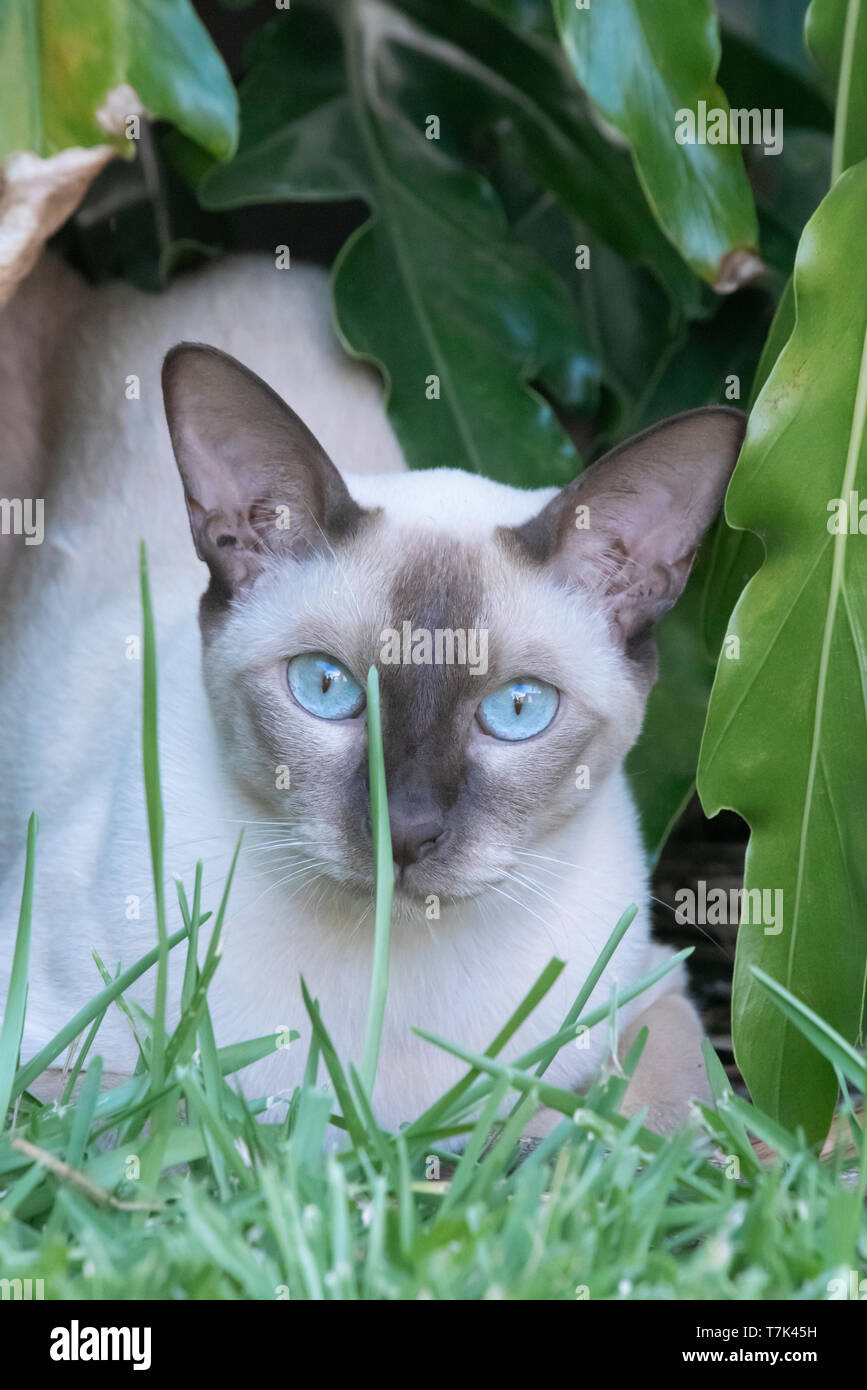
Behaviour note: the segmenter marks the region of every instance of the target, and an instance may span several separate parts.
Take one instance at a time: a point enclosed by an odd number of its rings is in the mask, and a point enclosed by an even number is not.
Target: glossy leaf
[[[594,453],[636,431],[649,391],[685,338],[684,319],[649,272],[624,260],[594,235],[585,221],[568,215],[557,202],[540,199],[514,223],[514,234],[535,250],[559,274],[574,303],[586,346],[584,355],[572,354],[557,374],[550,368],[543,381],[560,403],[598,411]],[[576,269],[575,246],[587,247],[587,268]]]
[[[387,383],[389,413],[412,466],[459,466],[524,486],[567,481],[579,467],[573,448],[546,401],[521,383],[543,373],[547,362],[584,350],[578,322],[554,275],[535,255],[509,238],[505,216],[488,182],[463,167],[426,134],[426,121],[410,119],[397,100],[402,92],[404,31],[392,11],[393,30],[364,5],[347,10],[345,31],[338,31],[326,14],[301,9],[263,35],[243,90],[243,140],[235,163],[205,176],[200,197],[210,208],[283,198],[364,196],[375,215],[345,243],[334,269],[333,285],[338,326],[348,349],[379,364]],[[435,109],[422,90],[415,93],[423,111]],[[285,78],[302,53],[297,82]]]
[[[836,113],[832,167],[832,176],[835,180],[845,169],[867,157],[867,9],[861,0],[813,0],[807,13],[805,24],[805,37],[808,47],[819,67],[836,89]]]
[[[482,139],[492,131],[502,152],[524,168],[538,185],[551,191],[570,214],[586,222],[591,231],[627,261],[649,267],[685,312],[697,312],[699,284],[658,227],[627,152],[597,129],[585,94],[570,75],[558,47],[530,37],[521,39],[465,0],[454,0],[446,7],[437,0],[401,0],[400,8],[414,18],[414,59],[424,66],[426,53],[437,54],[437,106],[421,106],[417,84],[406,74],[402,83],[402,100],[420,121],[427,110],[447,110],[447,121]]]
[[[597,129],[583,95],[554,44],[513,30],[489,6],[458,0],[446,7],[433,0],[359,0],[343,6],[303,4],[258,34],[241,92],[243,116],[239,153],[230,165],[208,171],[199,184],[200,199],[211,210],[259,202],[364,198],[374,217],[342,250],[334,275],[336,317],[347,347],[379,364],[389,388],[389,411],[412,466],[459,465],[524,485],[565,481],[576,469],[574,454],[545,401],[525,386],[536,379],[565,404],[588,406],[599,372],[579,307],[564,295],[561,280],[513,238],[488,179],[478,171],[496,162],[479,154],[492,146],[537,188],[549,189],[571,218],[582,217],[595,255],[647,267],[685,314],[700,308],[700,283],[657,226],[628,156]],[[557,248],[557,260],[576,278],[574,240]],[[630,335],[621,331],[606,333],[617,355]],[[653,313],[663,330],[672,315],[664,302]]]
[[[578,9],[572,0],[552,0],[564,45],[578,78],[606,122],[620,132],[631,148],[636,169],[659,225],[695,271],[715,286],[733,288],[754,273],[756,266],[750,255],[759,239],[754,206],[739,147],[731,144],[677,143],[678,112],[697,112],[699,102],[728,113],[726,97],[714,81],[721,54],[715,12],[709,0],[668,0],[664,6],[651,0],[612,0]]]
[[[135,96],[151,116],[169,121],[218,159],[230,158],[237,140],[237,99],[229,74],[189,0],[4,0],[0,13],[0,158],[21,150],[47,157],[72,146],[112,145],[129,154],[135,149],[124,133],[123,119],[139,110]]]
[[[838,1089],[833,1070],[759,987],[750,967],[757,965],[820,1015],[847,1040],[855,1039],[862,1025],[867,954],[865,827],[867,820],[867,546],[867,509],[859,513],[858,498],[867,499],[867,264],[852,255],[867,219],[867,162],[843,174],[804,230],[794,274],[795,327],[753,409],[745,445],[727,496],[727,519],[760,535],[767,556],[737,604],[728,631],[740,644],[739,656],[719,662],[702,749],[698,786],[708,815],[728,806],[741,814],[752,829],[745,870],[745,888],[782,892],[782,929],[740,925],[732,1016],[736,1056],[757,1104],[790,1129],[801,1123],[812,1139],[825,1135]],[[837,498],[846,512],[846,530],[834,531]]]

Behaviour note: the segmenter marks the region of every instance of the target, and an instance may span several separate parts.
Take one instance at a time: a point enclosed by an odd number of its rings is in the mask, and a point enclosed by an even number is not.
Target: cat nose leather
[[[444,827],[442,820],[429,816],[419,817],[406,814],[395,808],[390,808],[390,818],[393,859],[400,870],[421,859],[433,849],[443,835]]]

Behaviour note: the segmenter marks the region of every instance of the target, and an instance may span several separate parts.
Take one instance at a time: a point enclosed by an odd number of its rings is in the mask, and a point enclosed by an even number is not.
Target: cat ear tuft
[[[171,349],[164,360],[162,377],[165,409],[177,465],[183,482],[192,533],[198,555],[211,569],[210,598],[224,603],[249,588],[261,572],[268,554],[299,560],[355,530],[365,513],[353,500],[336,467],[300,418],[258,377],[233,358],[210,346],[183,342]]]
[[[639,643],[652,625],[674,604],[685,586],[700,539],[720,508],[745,434],[745,415],[729,407],[705,407],[664,420],[611,450],[559,493],[538,515],[509,533],[525,553],[537,563],[550,565],[560,582],[598,595],[606,606],[611,627],[625,647]]]

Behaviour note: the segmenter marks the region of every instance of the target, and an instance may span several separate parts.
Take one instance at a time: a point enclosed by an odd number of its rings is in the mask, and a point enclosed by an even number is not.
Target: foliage
[[[112,93],[129,87],[150,115],[171,121],[217,159],[231,156],[237,141],[237,102],[231,79],[189,0],[4,0],[0,13],[0,160],[18,150],[46,157],[72,146],[111,144],[131,157],[135,149],[116,120],[105,114]],[[130,95],[120,95],[121,105],[114,118],[127,113]]]
[[[236,1073],[288,1041],[279,1034],[216,1051],[207,1000],[233,868],[205,951],[200,950],[202,863],[197,866],[192,904],[178,884],[185,927],[103,989],[32,1061],[19,1068],[37,837],[31,822],[14,975],[0,1038],[0,1099],[15,1101],[0,1139],[0,1255],[5,1279],[41,1279],[48,1299],[157,1298],[283,1299],[712,1298],[829,1297],[832,1281],[867,1266],[867,1138],[853,1114],[851,1139],[826,1163],[756,1109],[732,1095],[712,1048],[706,1058],[718,1109],[697,1112],[690,1126],[666,1142],[617,1112],[644,1039],[634,1045],[624,1066],[581,1097],[545,1082],[546,1066],[584,1028],[610,1023],[608,1009],[585,1010],[597,974],[621,941],[635,913],[625,913],[557,1035],[507,1066],[497,1054],[559,976],[561,963],[553,960],[482,1056],[430,1037],[468,1064],[463,1080],[397,1135],[380,1130],[370,1106],[386,986],[391,864],[381,738],[375,717],[369,743],[378,877],[376,943],[362,1072],[337,1055],[317,1005],[305,995],[313,1032],[304,1075],[280,1123],[256,1123],[268,1100],[246,1098]],[[182,1017],[170,1034],[161,1010],[129,1017],[141,1046],[135,1077],[100,1095],[101,1063],[94,1051],[102,1018],[130,982],[180,946],[186,947]],[[155,647],[147,578],[143,564],[144,652],[143,759],[154,875],[162,874],[162,824],[156,733]],[[861,1079],[864,1061],[787,991],[765,981],[778,1005],[850,1079]],[[40,1072],[83,1036],[60,1104],[42,1105],[27,1091]],[[521,1163],[515,1146],[540,1100],[564,1115],[559,1127]],[[772,1143],[779,1157],[767,1168],[756,1159],[748,1131]],[[440,1152],[446,1138],[467,1138],[461,1158]],[[637,984],[635,994],[671,967],[666,964]],[[855,1162],[854,1183],[844,1188],[840,1175]],[[375,670],[368,689],[377,701]],[[503,1101],[515,1099],[503,1122]]]
[[[860,533],[850,534],[850,498],[867,493],[867,273],[850,256],[867,208],[867,163],[846,172],[823,202],[804,233],[794,273],[795,327],[751,413],[748,436],[727,499],[727,519],[761,535],[767,558],[740,598],[730,624],[737,659],[720,661],[702,752],[700,787],[708,811],[732,804],[752,827],[745,877],[746,888],[782,889],[784,916],[780,934],[767,934],[761,925],[740,926],[734,1016],[735,1045],[756,1101],[788,1123],[801,1123],[814,1138],[826,1132],[838,1090],[834,1071],[792,1026],[780,1026],[776,1011],[753,981],[749,967],[759,963],[852,1039],[861,1034],[867,973],[867,871],[861,851],[867,812],[867,726],[863,717],[867,614],[867,558]]]
[[[555,0],[300,0],[266,24],[236,0],[226,8],[251,35],[240,86],[240,137],[234,158],[234,92],[187,0],[89,4],[9,0],[2,12],[3,60],[2,148],[47,151],[106,138],[94,116],[111,85],[129,81],[152,112],[176,127],[159,131],[158,172],[112,202],[105,189],[63,243],[74,259],[106,274],[119,267],[153,289],[181,262],[233,246],[240,218],[262,203],[278,211],[281,241],[291,242],[308,206],[331,204],[342,238],[332,277],[337,325],[347,349],[379,365],[391,417],[411,467],[464,466],[525,487],[559,483],[613,442],[675,410],[723,400],[756,406],[726,516],[697,565],[682,601],[660,626],[661,673],[630,768],[650,853],[655,856],[693,788],[707,703],[724,634],[740,639],[740,662],[721,656],[705,739],[701,785],[708,811],[730,805],[751,823],[746,888],[784,889],[787,925],[779,938],[742,931],[734,1003],[737,1056],[748,1082],[772,1118],[817,1136],[827,1125],[836,1084],[826,1062],[754,985],[754,963],[815,1005],[851,1043],[861,1027],[867,954],[863,860],[858,851],[867,659],[860,535],[828,535],[826,504],[863,476],[863,275],[854,252],[867,208],[863,170],[867,124],[867,19],[859,0],[812,0],[804,33],[805,3],[744,5],[706,0],[614,0],[582,10]],[[680,145],[674,137],[677,112],[698,103],[782,111],[785,142],[778,156],[726,144]],[[62,110],[50,75],[65,82]]]

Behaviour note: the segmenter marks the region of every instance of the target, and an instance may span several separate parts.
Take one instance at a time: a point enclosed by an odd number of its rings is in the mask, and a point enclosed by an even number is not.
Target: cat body
[[[387,421],[374,375],[342,354],[332,333],[325,274],[248,257],[223,262],[151,298],[119,285],[89,293],[54,362],[52,443],[44,462],[45,542],[15,553],[0,611],[2,742],[0,746],[0,992],[8,985],[30,810],[40,813],[29,993],[22,1057],[27,1060],[102,986],[91,951],[111,970],[132,964],[157,942],[141,762],[141,615],[137,543],[146,540],[157,636],[168,929],[181,926],[172,874],[191,890],[196,859],[204,860],[204,908],[216,910],[240,831],[245,834],[226,917],[222,958],[209,996],[218,1046],[293,1028],[302,1037],[239,1075],[247,1095],[286,1096],[301,1079],[310,1031],[299,988],[302,975],[344,1060],[360,1060],[372,961],[373,897],[364,718],[318,719],[292,699],[284,673],[295,654],[325,652],[362,684],[371,663],[380,669],[389,803],[398,859],[387,1010],[374,1107],[388,1129],[414,1118],[463,1072],[461,1063],[412,1032],[414,1026],[481,1052],[554,955],[566,963],[558,980],[503,1053],[514,1057],[557,1031],[620,913],[633,902],[639,912],[591,999],[604,1004],[660,959],[650,939],[644,852],[621,761],[638,734],[652,671],[628,585],[613,608],[609,585],[566,577],[560,491],[519,491],[450,468],[409,474]],[[552,728],[520,744],[489,737],[474,714],[487,692],[526,674],[562,692]],[[382,660],[384,632],[470,629],[486,633],[487,669]],[[547,1077],[573,1090],[588,1086],[611,1048],[604,1024],[558,1054]],[[108,1072],[131,1074],[138,1050],[126,1018],[109,1009],[96,1044]],[[167,428],[158,381],[163,356],[182,339],[232,353],[290,403],[291,411],[221,353],[194,348],[173,353],[166,367]],[[670,978],[620,1014],[625,1028],[681,980]],[[169,1017],[178,1017],[184,947],[171,953]],[[153,1008],[153,971],[129,995]]]

